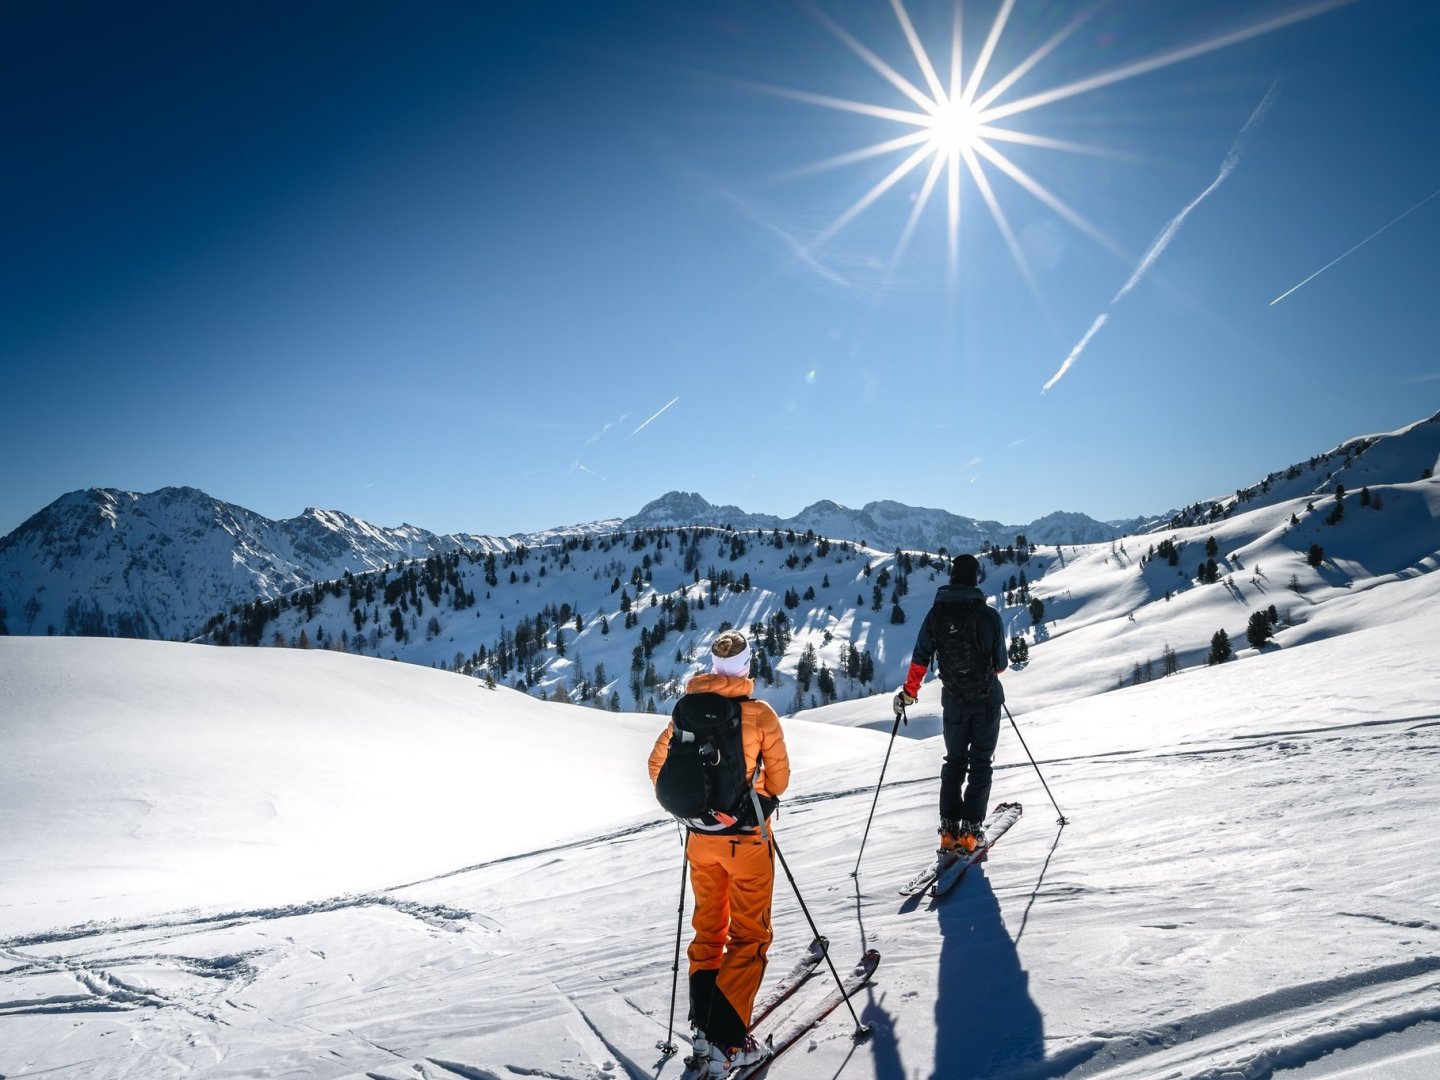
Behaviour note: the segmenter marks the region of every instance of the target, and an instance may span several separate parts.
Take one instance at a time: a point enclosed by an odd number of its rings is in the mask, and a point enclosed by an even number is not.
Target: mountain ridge
[[[711,504],[697,493],[673,491],[649,502],[634,515],[508,536],[434,533],[410,524],[383,528],[340,510],[307,507],[296,517],[274,520],[190,486],[168,486],[144,494],[109,488],[78,489],[59,497],[0,540],[0,627],[7,633],[104,635],[173,639],[190,637],[206,618],[237,603],[268,600],[322,582],[415,559],[458,552],[486,554],[557,542],[567,537],[699,525],[745,529],[786,529],[866,542],[884,550],[958,548],[1013,541],[1020,533],[1039,543],[1091,542],[1121,534],[1083,515],[1051,515],[1039,529],[977,521],[940,510],[910,507],[893,501],[872,502],[857,512],[823,499],[790,519]]]
[[[507,536],[434,533],[410,524],[382,528],[339,510],[308,507],[294,518],[275,520],[183,485],[141,494],[108,488],[81,489],[62,495],[0,540],[0,631],[15,634],[92,634],[168,638],[191,637],[206,619],[239,603],[265,601],[339,577],[438,555],[501,553],[619,531],[711,526],[719,528],[781,530],[854,542],[879,551],[972,551],[1025,539],[1030,545],[1097,544],[1161,529],[1216,522],[1240,508],[1251,509],[1288,499],[1331,497],[1338,488],[1417,479],[1440,464],[1440,413],[1389,433],[1355,437],[1225,496],[1203,500],[1163,515],[1105,523],[1075,511],[1055,511],[1026,525],[1009,525],[885,499],[855,509],[821,498],[791,517],[747,512],[734,505],[713,505],[696,492],[670,491],[630,516]]]

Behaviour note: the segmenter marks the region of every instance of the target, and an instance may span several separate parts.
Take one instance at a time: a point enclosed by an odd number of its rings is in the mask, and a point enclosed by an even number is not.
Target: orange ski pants
[[[742,1043],[766,968],[768,950],[773,938],[771,911],[774,880],[773,852],[769,842],[758,835],[713,835],[690,833],[686,850],[695,905],[692,921],[694,937],[688,949],[692,1020],[716,1045],[733,1046]]]

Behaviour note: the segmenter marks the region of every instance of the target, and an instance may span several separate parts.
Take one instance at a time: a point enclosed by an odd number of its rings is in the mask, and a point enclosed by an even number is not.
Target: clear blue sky
[[[980,157],[1005,229],[962,164],[953,232],[945,171],[922,206],[929,159],[851,213],[919,144],[863,158],[853,153],[922,129],[895,116],[950,82],[953,5],[909,0],[904,12],[934,66],[932,84],[889,2],[749,0],[118,5],[53,1],[0,6],[0,354],[5,364],[0,535],[69,489],[187,484],[277,518],[313,505],[438,531],[513,532],[629,514],[670,488],[785,516],[822,497],[855,506],[882,497],[1020,525],[1059,508],[1110,518],[1157,512],[1229,489],[1356,434],[1390,430],[1440,409],[1437,302],[1440,190],[1440,5],[1424,0],[1049,3],[1020,0],[996,39],[976,97],[1045,49],[988,107],[1032,106],[982,123],[1090,151],[985,137],[1045,198]],[[1001,3],[965,0],[961,76],[977,70]]]

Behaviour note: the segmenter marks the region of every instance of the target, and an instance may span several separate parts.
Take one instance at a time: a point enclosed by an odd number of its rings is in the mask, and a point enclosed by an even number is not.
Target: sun
[[[889,0],[920,78],[907,78],[818,7],[808,6],[813,16],[906,99],[910,106],[866,102],[751,82],[753,88],[810,104],[893,122],[900,131],[888,139],[788,172],[795,177],[901,153],[905,155],[890,171],[802,247],[801,254],[808,258],[910,175],[919,177],[919,189],[911,194],[912,207],[889,261],[891,272],[898,265],[936,191],[943,191],[946,213],[949,280],[953,288],[957,281],[962,189],[981,199],[1029,288],[1039,299],[1039,290],[1024,251],[1002,207],[995,183],[1003,178],[1123,261],[1132,257],[1033,175],[1026,172],[1000,148],[1006,144],[1103,157],[1119,156],[1108,150],[1003,126],[1001,122],[1057,102],[1212,52],[1347,5],[1355,0],[1319,0],[1287,10],[1264,21],[1020,97],[1006,97],[1049,56],[1057,51],[1102,5],[1092,5],[1076,14],[1047,40],[1007,70],[991,73],[998,47],[1018,0],[1003,0],[968,70],[962,31],[962,1],[954,0],[947,69],[942,75],[916,30],[902,0]]]
[[[939,105],[924,129],[928,136],[927,146],[933,154],[949,156],[974,152],[984,136],[984,127],[980,119],[980,111],[964,101],[947,101]]]

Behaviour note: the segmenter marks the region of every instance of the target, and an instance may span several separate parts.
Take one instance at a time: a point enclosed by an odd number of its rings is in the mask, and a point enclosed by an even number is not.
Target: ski
[[[929,865],[919,872],[901,887],[899,891],[901,895],[913,895],[922,892],[936,880],[939,874],[952,865],[959,857],[954,851],[936,851]]]
[[[828,940],[822,936],[814,939],[806,952],[765,996],[757,1001],[752,1011],[751,1029],[755,1028],[792,997],[797,990],[809,980],[825,957],[828,949]],[[692,1055],[688,1055],[682,1060],[686,1070],[680,1080],[693,1080],[707,1075],[709,1059],[698,1060]]]
[[[930,896],[942,896],[961,879],[969,868],[985,856],[1002,835],[1010,829],[1022,814],[1022,806],[1018,803],[999,803],[982,826],[986,840],[973,851],[958,858],[938,873],[930,887]]]
[[[805,954],[797,960],[792,968],[765,997],[757,1001],[752,1011],[751,1029],[757,1026],[794,994],[815,972],[828,951],[828,940],[822,936],[814,939]]]
[[[834,988],[814,1006],[803,1010],[776,1030],[766,1035],[763,1041],[769,1050],[768,1055],[759,1062],[734,1070],[728,1074],[731,1080],[745,1080],[766,1075],[777,1058],[800,1041],[833,1011],[867,984],[877,968],[881,958],[879,951],[871,949],[865,952],[857,965],[843,980],[843,988]],[[856,1034],[862,1037],[869,1033],[867,1028]]]

